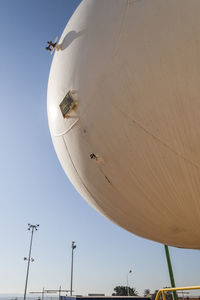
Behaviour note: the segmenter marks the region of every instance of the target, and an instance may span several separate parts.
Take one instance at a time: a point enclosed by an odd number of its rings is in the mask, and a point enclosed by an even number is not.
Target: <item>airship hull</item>
[[[198,229],[200,225],[200,115],[200,2],[196,0],[140,0],[136,1],[108,0],[88,0],[81,3],[67,25],[60,39],[61,49],[55,53],[49,77],[48,92],[48,114],[50,130],[55,149],[62,166],[70,180],[83,197],[95,208],[110,219],[130,232],[149,239],[174,246],[188,248],[200,248],[200,233]],[[67,117],[63,116],[60,105],[69,91],[73,92],[76,104]]]

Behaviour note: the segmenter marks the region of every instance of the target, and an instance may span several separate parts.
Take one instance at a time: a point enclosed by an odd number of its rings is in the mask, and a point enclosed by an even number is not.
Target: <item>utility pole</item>
[[[169,273],[171,283],[171,287],[174,288],[175,286],[175,282],[173,272],[171,261],[168,247],[167,245],[164,245],[165,251],[167,262]],[[174,300],[178,300],[177,294],[176,291],[173,291],[173,296]]]
[[[44,300],[44,288],[43,286],[42,295],[42,300]]]
[[[59,288],[59,293],[58,300],[60,300],[61,292],[61,285]]]
[[[28,261],[27,268],[27,270],[25,284],[24,296],[24,300],[26,300],[26,294],[27,290],[28,278],[29,274],[30,262],[34,262],[34,259],[32,258],[31,257],[32,243],[33,239],[33,235],[34,231],[37,231],[39,226],[39,224],[36,225],[28,224],[28,230],[31,230],[31,236],[30,245],[28,258],[24,257],[25,258],[23,259]]]
[[[129,285],[128,276],[131,272],[132,274],[132,270],[129,270],[127,274],[127,295],[128,297],[130,293],[129,290]]]
[[[72,292],[73,282],[73,254],[74,250],[76,247],[75,243],[76,242],[72,241],[72,251],[71,266],[71,279],[70,292],[70,296],[72,296]]]

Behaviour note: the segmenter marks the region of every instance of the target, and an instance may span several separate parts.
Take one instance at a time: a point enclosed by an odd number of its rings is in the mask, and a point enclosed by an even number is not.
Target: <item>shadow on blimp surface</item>
[[[74,40],[83,34],[85,30],[82,30],[78,32],[74,31],[71,31],[68,33],[67,34],[64,38],[62,42],[61,50],[63,50],[67,48]]]

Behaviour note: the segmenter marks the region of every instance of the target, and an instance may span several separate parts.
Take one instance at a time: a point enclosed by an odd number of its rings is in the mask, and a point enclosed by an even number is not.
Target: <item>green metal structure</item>
[[[172,267],[171,262],[169,251],[169,249],[167,245],[164,245],[166,256],[167,262],[169,273],[171,283],[171,287],[174,288],[175,288],[175,282],[174,278],[173,271]],[[177,294],[175,290],[173,292],[173,296],[174,300],[178,300]]]

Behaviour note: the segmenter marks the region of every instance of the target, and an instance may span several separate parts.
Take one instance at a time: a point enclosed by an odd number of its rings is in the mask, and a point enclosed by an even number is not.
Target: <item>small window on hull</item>
[[[74,101],[73,96],[73,95],[72,91],[69,91],[66,95],[62,101],[59,106],[60,106],[61,111],[64,118],[69,118],[69,114],[71,111],[76,105],[76,101]]]

